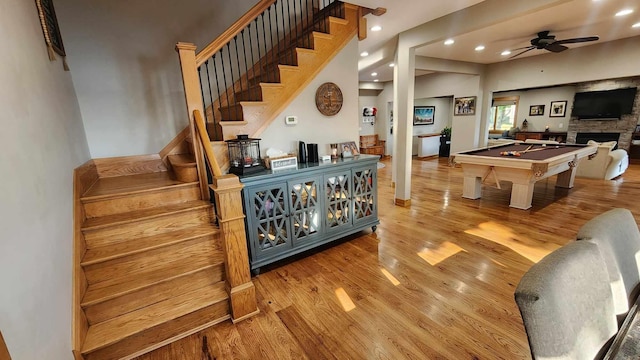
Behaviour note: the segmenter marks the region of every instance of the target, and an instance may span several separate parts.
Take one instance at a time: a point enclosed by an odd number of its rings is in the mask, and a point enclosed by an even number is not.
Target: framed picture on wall
[[[414,106],[414,110],[413,123],[414,126],[419,125],[430,125],[434,124],[435,106]]]
[[[534,105],[530,106],[529,116],[540,116],[544,115],[545,105]]]
[[[566,113],[566,111],[567,101],[552,101],[550,107],[550,112],[549,117],[565,117]]]
[[[471,97],[463,97],[454,99],[454,116],[465,115],[475,115],[476,105],[476,95]]]

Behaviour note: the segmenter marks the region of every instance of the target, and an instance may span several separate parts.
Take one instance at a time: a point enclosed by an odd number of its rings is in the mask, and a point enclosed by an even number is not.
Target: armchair
[[[386,141],[379,139],[377,134],[372,135],[360,135],[360,153],[365,154],[369,154],[378,155],[381,157],[385,157],[385,145]]]
[[[628,167],[629,163],[629,158],[627,152],[622,149],[614,149],[616,145],[615,141],[600,143],[591,140],[587,143],[592,146],[599,146],[596,155],[593,159],[583,159],[577,169],[576,176],[581,177],[610,180],[624,173]]]

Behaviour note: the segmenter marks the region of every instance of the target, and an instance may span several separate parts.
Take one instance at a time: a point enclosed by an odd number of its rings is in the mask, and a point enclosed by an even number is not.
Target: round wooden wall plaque
[[[323,84],[317,89],[315,99],[317,108],[323,115],[330,116],[336,115],[341,109],[343,102],[343,98],[342,93],[340,89],[336,84],[331,82],[328,82]]]

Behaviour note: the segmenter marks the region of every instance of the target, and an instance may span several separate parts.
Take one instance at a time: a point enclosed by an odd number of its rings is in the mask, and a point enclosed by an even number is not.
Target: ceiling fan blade
[[[591,36],[593,37],[588,37],[576,38],[560,40],[555,42],[555,44],[566,44],[577,43],[595,41],[599,40],[599,36]]]
[[[512,59],[527,52],[535,49],[537,47],[533,46],[531,46],[526,49],[528,50],[525,50],[517,54],[510,57],[509,59]]]
[[[556,53],[564,51],[568,49],[568,47],[558,44],[558,42],[554,42],[554,43],[549,44],[543,48],[545,49],[552,52]]]
[[[533,46],[524,46],[526,47],[522,47],[509,50],[512,52],[520,50],[529,49]]]

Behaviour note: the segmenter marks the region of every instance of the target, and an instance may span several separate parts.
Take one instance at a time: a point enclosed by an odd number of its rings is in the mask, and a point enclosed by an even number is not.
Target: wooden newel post
[[[184,92],[188,115],[189,119],[190,135],[193,141],[193,152],[196,162],[200,185],[201,195],[204,200],[209,200],[208,182],[204,160],[202,147],[202,143],[196,135],[193,114],[195,110],[199,110],[201,114],[204,114],[203,103],[200,87],[200,81],[197,70],[196,57],[195,51],[197,47],[193,44],[180,42],[176,44],[176,51],[178,52],[181,66]]]
[[[228,174],[214,177],[211,187],[215,194],[215,199],[217,206],[217,216],[222,235],[223,249],[226,257],[225,266],[227,281],[227,289],[231,302],[231,316],[234,323],[245,319],[258,313],[255,287],[251,280],[244,220],[245,216],[243,212],[241,192],[243,186],[236,175]]]

